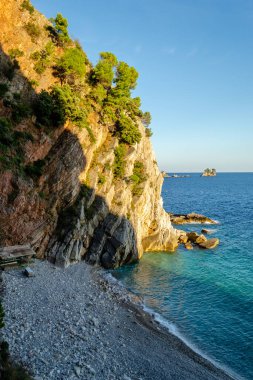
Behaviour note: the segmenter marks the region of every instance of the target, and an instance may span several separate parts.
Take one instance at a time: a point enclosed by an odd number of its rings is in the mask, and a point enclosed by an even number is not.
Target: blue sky
[[[253,171],[253,4],[253,0],[91,0],[32,0],[33,5],[48,17],[55,16],[58,11],[68,18],[70,34],[80,41],[90,60],[95,64],[101,51],[112,51],[120,59],[135,67],[139,73],[138,85],[134,95],[142,97],[142,110],[151,112],[153,136],[152,140],[160,168],[170,172],[183,171],[201,171],[207,167],[214,167],[219,171]]]

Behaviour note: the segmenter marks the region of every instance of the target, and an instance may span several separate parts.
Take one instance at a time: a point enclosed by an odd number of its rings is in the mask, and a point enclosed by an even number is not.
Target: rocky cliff
[[[80,80],[70,76],[67,84],[71,90],[82,94],[81,100],[85,110],[86,123],[83,129],[72,117],[65,118],[64,123],[51,126],[38,122],[33,106],[42,90],[48,91],[56,84],[62,83],[62,77],[54,75],[55,62],[64,52],[63,45],[53,43],[53,53],[48,53],[52,38],[52,27],[48,20],[31,6],[30,1],[12,0],[0,0],[1,9],[0,20],[1,24],[0,37],[1,46],[0,111],[0,245],[8,245],[30,243],[40,258],[45,257],[58,264],[66,265],[84,258],[94,264],[100,264],[106,267],[114,267],[139,259],[144,251],[173,251],[178,245],[177,231],[171,226],[169,215],[164,211],[161,196],[161,189],[163,178],[158,168],[147,129],[141,120],[141,116],[136,117],[135,123],[140,135],[137,142],[127,143],[122,141],[114,124],[103,119],[105,103],[99,102],[90,95],[94,86],[91,81],[92,66],[85,57],[85,76]],[[114,175],[119,153],[119,147],[124,151],[121,155],[121,166],[125,168],[123,175]],[[67,42],[73,47],[74,41]],[[142,174],[138,177],[138,169]]]

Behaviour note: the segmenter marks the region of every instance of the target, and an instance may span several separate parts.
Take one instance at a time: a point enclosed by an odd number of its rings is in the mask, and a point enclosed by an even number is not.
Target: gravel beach
[[[24,277],[21,268],[3,271],[4,291],[5,327],[3,331],[4,338],[9,342],[11,354],[16,361],[21,362],[30,370],[36,380],[92,379],[97,380],[117,379],[122,380],[163,380],[167,379],[208,380],[222,380],[231,378],[194,352],[176,337],[171,334],[155,321],[136,304],[126,290],[117,284],[109,281],[103,276],[103,272],[82,262],[64,269],[55,267],[48,262],[36,260],[32,267],[35,277]]]

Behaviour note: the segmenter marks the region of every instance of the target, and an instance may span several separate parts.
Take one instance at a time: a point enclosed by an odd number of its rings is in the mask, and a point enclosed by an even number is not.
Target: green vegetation
[[[5,65],[2,69],[2,71],[5,77],[10,81],[12,81],[14,77],[15,73],[16,70],[19,69],[19,64],[17,60],[15,58],[14,60]]]
[[[140,196],[143,192],[143,188],[142,184],[146,181],[147,177],[146,178],[145,168],[144,164],[140,161],[136,161],[134,164],[133,173],[130,178],[133,184],[132,190],[132,194],[135,195]]]
[[[52,22],[52,25],[47,26],[46,28],[49,33],[49,35],[54,43],[59,46],[63,46],[67,43],[70,42],[70,38],[68,32],[68,23],[67,19],[62,16],[62,14],[58,13],[56,17],[49,20]]]
[[[120,144],[116,149],[115,147],[114,155],[115,153],[115,158],[113,168],[113,172],[115,177],[118,178],[123,178],[125,173],[125,163],[124,159],[126,154],[126,147],[124,144]]]
[[[23,56],[24,54],[24,52],[17,48],[13,49],[10,49],[8,53],[9,53],[9,56],[12,60]]]
[[[150,125],[151,121],[151,114],[149,112],[145,112],[145,114],[144,112],[141,119],[143,124],[144,124],[144,126],[148,127]]]
[[[35,9],[34,8],[30,2],[30,0],[24,0],[21,5],[21,9],[23,10],[27,10],[30,14],[33,14]]]
[[[85,74],[86,70],[85,62],[86,60],[86,55],[81,49],[77,48],[70,48],[65,50],[63,56],[58,59],[56,65],[52,68],[54,68],[54,73],[53,71],[54,76],[60,79],[61,84],[71,82],[69,83],[73,83],[77,79],[83,78]]]
[[[141,134],[139,130],[137,125],[128,117],[123,114],[121,114],[120,118],[117,120],[116,125],[116,134],[119,138],[119,139],[122,143],[126,143],[130,145],[132,145],[136,143],[139,143],[141,139]]]
[[[101,174],[99,174],[98,177],[98,184],[99,184],[103,185],[106,181],[106,179],[105,175]]]
[[[38,25],[31,21],[29,21],[24,27],[27,33],[28,33],[32,40],[32,42],[36,43],[38,38],[40,37],[41,31]]]
[[[45,160],[38,160],[27,166],[25,168],[25,172],[28,176],[36,178],[40,177],[42,174],[43,168],[45,164]]]
[[[60,103],[60,100],[55,96],[44,90],[42,90],[35,100],[33,105],[33,109],[37,119],[37,122],[43,126],[52,127],[52,126],[57,127],[64,124],[65,120],[65,115],[64,110]]]
[[[54,51],[54,47],[52,43],[53,42],[50,42],[46,44],[46,46],[41,51],[37,51],[31,54],[31,58],[36,62],[34,68],[37,74],[42,74],[50,64],[51,60],[51,57]]]
[[[153,134],[152,130],[150,129],[152,128],[146,127],[145,132],[145,133],[147,137],[151,137]]]
[[[28,117],[31,115],[31,111],[32,111],[30,106],[29,103],[25,102],[22,101],[19,94],[13,94],[13,100],[8,99],[4,99],[4,106],[11,109],[11,116],[12,120],[15,124],[19,124],[23,119]]]
[[[124,62],[119,62],[113,53],[105,52],[100,53],[100,60],[91,72],[90,79],[92,86],[90,94],[91,99],[99,104],[101,111],[101,118],[104,123],[111,126],[114,126],[114,133],[119,139],[120,143],[125,143],[129,145],[133,145],[141,141],[141,134],[138,127],[138,120],[141,116],[147,125],[151,119],[151,115],[147,112],[143,114],[140,109],[141,101],[139,97],[133,98],[131,96],[131,92],[136,86],[138,75],[137,71]]]
[[[7,84],[5,83],[0,83],[0,99],[3,99],[7,92],[8,92],[9,88]]]

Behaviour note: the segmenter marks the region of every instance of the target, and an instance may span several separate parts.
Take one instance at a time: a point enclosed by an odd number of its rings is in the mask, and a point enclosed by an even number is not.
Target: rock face
[[[84,259],[94,264],[100,264],[106,267],[114,267],[136,260],[141,257],[144,251],[175,250],[178,244],[178,232],[172,227],[169,215],[164,211],[161,196],[163,177],[158,168],[150,140],[142,123],[139,120],[138,127],[142,137],[140,142],[128,148],[124,159],[126,168],[124,179],[116,179],[113,170],[115,158],[115,149],[119,144],[118,138],[110,132],[110,128],[99,121],[98,113],[94,111],[88,115],[89,127],[93,131],[94,139],[90,137],[89,130],[85,129],[79,130],[70,123],[54,129],[49,133],[37,127],[35,117],[28,117],[16,127],[33,137],[23,143],[25,165],[31,165],[43,159],[43,167],[40,176],[27,178],[12,170],[2,170],[0,180],[0,245],[30,244],[39,258],[46,257],[56,264],[64,265]],[[20,69],[15,71],[13,81],[9,85],[11,94],[19,92],[30,98],[35,97],[35,91],[31,89],[30,81],[37,81],[37,90],[47,89],[56,81],[49,68],[40,76],[33,71],[34,63],[30,57],[50,40],[44,28],[48,23],[45,17],[35,11],[31,16],[28,12],[20,11],[22,0],[0,0],[1,8],[0,20],[2,27],[0,32],[1,52],[2,62],[8,63],[9,58],[8,54],[11,49],[18,49],[24,53],[19,60]],[[136,161],[144,164],[145,178],[135,193],[131,178]],[[41,28],[41,34],[35,43],[24,29],[24,25],[33,21]],[[8,111],[0,100],[0,116],[6,116]]]

